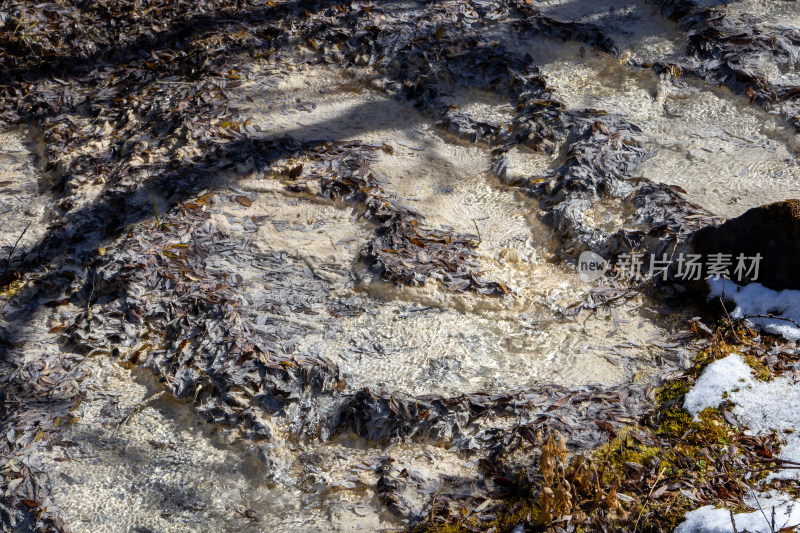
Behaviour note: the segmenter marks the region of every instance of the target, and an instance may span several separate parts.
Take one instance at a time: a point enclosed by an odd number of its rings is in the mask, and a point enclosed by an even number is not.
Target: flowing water
[[[556,90],[556,97],[576,108],[588,107],[621,113],[643,129],[648,138],[647,145],[653,155],[634,173],[657,182],[678,185],[687,191],[687,198],[721,216],[734,217],[753,207],[779,200],[800,196],[800,162],[796,156],[800,137],[779,118],[758,107],[749,105],[746,98],[735,96],[725,89],[706,86],[700,82],[686,79],[664,82],[649,71],[632,69],[610,58],[598,56],[582,58],[576,53],[571,57],[549,63],[541,67]]]
[[[666,342],[671,324],[655,310],[635,305],[572,320],[561,317],[563,309],[584,299],[588,289],[570,269],[556,263],[548,230],[537,218],[537,204],[512,189],[505,189],[490,173],[489,148],[463,143],[440,133],[425,117],[408,106],[370,90],[353,88],[340,74],[314,70],[278,84],[267,100],[253,98],[248,114],[264,133],[289,133],[302,139],[330,138],[392,145],[391,154],[381,151],[373,168],[386,191],[423,215],[428,226],[480,234],[479,254],[485,277],[506,282],[516,294],[504,300],[467,295],[453,296],[434,283],[418,288],[339,280],[336,296],[361,296],[363,309],[358,317],[342,319],[334,328],[302,340],[302,350],[320,353],[339,364],[352,388],[381,388],[415,394],[457,394],[481,391],[495,392],[549,380],[565,384],[616,383],[653,373],[658,349],[653,343]],[[290,255],[319,268],[326,264],[354,266],[358,276],[357,243],[365,241],[364,229],[350,209],[286,193],[268,176],[237,183],[243,190],[263,192],[251,206],[226,214],[230,220],[269,216],[251,239],[253,245],[269,251],[291,250]],[[552,162],[540,154],[516,152],[516,170],[528,173],[544,172]],[[620,373],[619,357],[629,361]]]
[[[359,249],[373,231],[355,207],[289,191],[280,177],[267,173],[226,176],[233,189],[256,197],[251,203],[213,208],[212,222],[220,233],[244,241],[261,251],[285,253],[288,262],[306,265],[331,290],[329,300],[344,298],[357,302],[360,312],[333,320],[324,317],[325,301],[308,318],[315,332],[298,341],[298,352],[320,354],[338,364],[351,392],[366,387],[415,395],[499,392],[549,381],[571,386],[645,381],[684,362],[687,351],[676,338],[689,316],[638,297],[611,309],[571,316],[565,309],[584,300],[594,285],[581,282],[572,265],[559,259],[548,228],[539,219],[539,204],[490,174],[490,147],[462,142],[437,129],[429,116],[370,87],[363,73],[302,66],[278,68],[264,64],[237,93],[239,111],[266,135],[289,135],[302,140],[358,140],[392,148],[378,151],[373,170],[383,189],[425,217],[426,226],[480,234],[479,259],[486,278],[505,282],[515,293],[503,299],[448,293],[434,282],[422,287],[395,287],[373,279],[358,260]],[[51,443],[45,462],[54,490],[52,497],[74,531],[369,531],[402,525],[375,499],[376,466],[391,456],[394,472],[411,472],[408,493],[431,495],[443,484],[442,476],[474,473],[477,460],[428,443],[404,443],[385,450],[344,435],[328,443],[299,442],[276,427],[273,442],[245,441],[235,431],[204,424],[189,407],[159,394],[160,388],[144,371],[125,369],[101,354],[89,360],[89,396],[80,409],[81,419]],[[555,98],[573,109],[592,108],[620,113],[642,128],[653,154],[633,174],[684,188],[689,199],[727,218],[759,205],[800,195],[800,165],[796,157],[798,137],[781,119],[724,90],[690,80],[664,81],[632,64],[681,53],[686,37],[652,8],[624,2],[552,2],[539,2],[542,12],[553,17],[605,24],[632,51],[619,60],[570,44],[541,38],[515,41],[514,53],[531,53],[555,90]],[[35,157],[22,132],[6,131],[0,137],[0,213],[14,223],[2,229],[6,241],[21,233],[20,219],[34,220],[26,240],[43,232],[45,204],[34,165]],[[511,120],[513,102],[475,90],[454,89],[447,99],[477,119]],[[541,175],[559,163],[551,157],[517,148],[511,152],[515,173]],[[770,25],[797,23],[797,2],[771,2]],[[242,273],[244,298],[262,289],[260,278]],[[641,23],[628,31],[631,19]]]
[[[344,435],[322,445],[285,441],[279,444],[241,439],[235,432],[201,422],[189,407],[159,393],[161,389],[147,372],[131,370],[98,358],[87,365],[93,375],[87,399],[80,409],[81,420],[62,433],[59,442],[53,443],[43,462],[48,463],[47,474],[54,487],[53,499],[62,509],[73,531],[150,531],[171,532],[194,531],[295,531],[326,530],[329,524],[338,524],[341,531],[372,531],[398,525],[398,520],[382,509],[373,494],[379,476],[375,470],[391,456],[393,472],[408,471],[410,491],[431,495],[442,486],[441,476],[467,475],[475,463],[437,446],[419,444],[376,448]],[[421,498],[415,512],[421,512]]]

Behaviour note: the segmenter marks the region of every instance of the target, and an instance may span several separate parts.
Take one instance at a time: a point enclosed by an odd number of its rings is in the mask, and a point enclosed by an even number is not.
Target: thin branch
[[[646,500],[649,500],[656,486],[661,479],[666,469],[666,468],[662,467],[656,479],[651,486],[648,494]],[[643,505],[640,511],[635,524],[634,529],[634,533],[638,531],[638,527],[641,519],[643,515],[646,505]]]
[[[723,294],[719,298],[720,303],[727,318],[730,325],[735,324],[729,313],[724,303],[724,281],[723,283]],[[731,330],[737,342],[742,342],[742,340],[736,332],[732,326]]]
[[[478,240],[478,244],[481,244],[482,242],[482,237],[476,221],[479,219],[472,219],[472,220],[477,232],[479,241]],[[485,217],[480,220],[482,220],[487,218],[489,217]]]
[[[30,221],[18,238],[8,255],[7,262],[3,274],[4,277],[7,273],[11,263],[12,256],[18,245],[32,223],[32,221]]]
[[[738,530],[736,525],[735,522],[733,511],[729,508],[730,519],[734,533],[738,533]]]
[[[752,494],[761,513],[768,525],[770,524],[770,521],[765,513],[755,492],[749,485],[746,485]],[[771,533],[775,533],[775,529],[771,527]],[[774,511],[774,505],[773,507],[773,513]]]
[[[800,323],[792,319],[771,315],[767,315],[748,315],[743,317],[743,319],[758,318],[772,319],[776,320],[780,320],[792,323],[794,325],[800,330]]]

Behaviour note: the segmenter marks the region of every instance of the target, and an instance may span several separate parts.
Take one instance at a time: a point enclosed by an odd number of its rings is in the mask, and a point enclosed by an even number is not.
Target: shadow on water
[[[153,191],[169,199],[164,208],[168,209],[194,196],[209,186],[220,172],[240,164],[250,164],[255,171],[264,170],[285,153],[300,150],[307,144],[285,139],[240,135],[231,142],[207,136],[199,142],[203,155],[189,160],[172,159],[150,177],[138,180],[134,189],[121,190],[110,180],[98,200],[89,205],[69,211],[53,225],[39,243],[26,250],[20,250],[8,261],[0,260],[0,269],[20,273],[37,271],[36,281],[18,291],[13,299],[26,304],[6,319],[12,324],[0,335],[0,345],[9,350],[20,342],[26,324],[43,304],[68,296],[77,304],[84,306],[91,292],[92,269],[99,263],[98,246],[121,235],[128,226],[153,218],[153,209],[146,192]],[[6,40],[0,42],[9,52],[0,66],[10,84],[5,86],[6,102],[14,102],[8,87],[30,86],[28,94],[36,94],[36,84],[56,80],[61,84],[78,84],[78,90],[91,88],[118,69],[133,69],[143,77],[136,83],[121,83],[92,100],[73,105],[68,110],[40,105],[23,118],[34,131],[42,131],[42,126],[60,112],[86,118],[96,116],[98,106],[125,111],[124,102],[141,95],[148,86],[162,78],[184,78],[191,82],[215,74],[214,64],[229,61],[238,54],[257,52],[258,48],[234,44],[217,49],[216,55],[203,51],[198,57],[188,57],[186,66],[179,61],[160,63],[157,70],[142,65],[161,51],[182,51],[208,35],[230,32],[243,25],[255,25],[262,36],[272,39],[279,35],[281,27],[321,14],[337,5],[333,1],[309,2],[289,1],[271,7],[247,9],[239,2],[227,2],[217,13],[192,15],[174,22],[170,28],[137,38],[128,43],[116,46],[111,44],[91,54],[43,54],[33,62],[28,50],[17,50]],[[73,275],[60,266],[65,262],[89,267],[88,277],[82,290],[70,295],[62,294],[63,282]],[[436,27],[424,27],[415,38],[422,46],[434,46],[439,28],[457,30],[457,22]],[[52,175],[53,193],[63,192],[71,174],[46,168]],[[180,123],[147,123],[155,137],[173,134]],[[103,5],[78,3],[81,10],[100,11],[109,25],[114,18]],[[314,138],[313,130],[299,128],[282,132],[281,137]],[[358,113],[382,113],[381,103],[373,103],[369,109],[359,109]],[[124,157],[121,140],[111,151],[113,158]],[[407,82],[408,72],[390,72],[399,83]],[[414,11],[406,3],[398,2],[397,13]],[[323,128],[334,131],[339,118],[333,118]],[[327,35],[332,30],[320,25],[311,31]],[[349,135],[358,133],[351,128]]]

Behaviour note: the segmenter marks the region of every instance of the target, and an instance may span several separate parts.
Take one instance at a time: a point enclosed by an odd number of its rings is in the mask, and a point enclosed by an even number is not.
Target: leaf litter
[[[57,432],[81,397],[81,357],[106,350],[125,364],[148,367],[176,398],[191,401],[206,420],[241,428],[245,436],[270,439],[277,419],[286,430],[305,437],[326,439],[349,430],[376,443],[407,437],[448,443],[458,450],[504,450],[515,437],[542,427],[571,435],[566,443],[549,438],[542,451],[549,486],[557,482],[552,456],[565,471],[564,446],[586,451],[644,415],[653,388],[643,385],[572,389],[543,385],[502,394],[470,394],[458,398],[414,397],[364,390],[347,396],[335,363],[291,351],[308,327],[289,319],[261,320],[236,295],[235,264],[254,263],[291,289],[260,302],[258,308],[277,318],[304,311],[326,291],[313,272],[287,266],[285,256],[244,252],[212,232],[205,211],[215,194],[203,194],[216,175],[231,169],[264,171],[288,153],[312,150],[337,154],[335,173],[323,163],[292,176],[298,188],[317,178],[322,194],[360,205],[376,232],[361,254],[386,280],[414,284],[435,276],[450,290],[506,295],[513,292],[505,282],[482,280],[473,251],[479,236],[423,227],[421,216],[388,197],[369,171],[367,154],[383,146],[340,146],[330,141],[311,146],[290,138],[261,139],[244,112],[230,106],[230,96],[250,75],[245,55],[290,68],[303,60],[371,71],[380,89],[414,103],[450,134],[495,148],[495,172],[502,180],[509,176],[504,158],[515,147],[564,156],[560,165],[544,176],[511,177],[507,183],[539,200],[567,258],[589,248],[610,256],[633,249],[659,252],[682,245],[690,231],[717,221],[712,214],[685,200],[674,188],[625,178],[646,155],[637,125],[599,110],[570,111],[555,99],[532,58],[509,55],[502,45],[480,39],[480,27],[512,19],[549,36],[577,40],[616,56],[619,48],[597,28],[541,16],[526,2],[445,2],[429,5],[409,18],[390,3],[352,2],[352,6],[298,6],[293,2],[176,2],[136,4],[119,0],[94,4],[5,2],[0,27],[2,120],[27,125],[43,148],[40,167],[50,178],[54,203],[50,232],[36,245],[27,245],[2,265],[17,285],[4,303],[4,428],[2,521],[7,528],[25,522],[45,530],[66,531],[36,472],[35,446]],[[789,121],[795,121],[796,88],[747,71],[748,62],[794,57],[796,42],[785,31],[767,39],[733,26],[725,15],[684,2],[661,2],[668,15],[705,29],[691,36],[688,64],[654,66],[670,75],[684,71],[725,84],[762,105],[778,105]],[[438,95],[448,84],[489,90],[513,99],[518,114],[509,125],[476,120],[444,103]],[[65,341],[65,351],[50,350],[32,360],[21,355],[22,323],[40,316],[41,310],[76,306],[80,309],[40,338]],[[570,485],[564,476],[536,501],[548,519],[568,513],[583,490],[583,464],[575,465]],[[625,228],[610,233],[592,226],[583,214],[602,199],[632,207]],[[391,511],[407,514],[399,482],[387,464],[381,465],[376,494]],[[596,507],[622,518],[625,506],[615,485]],[[497,426],[481,427],[487,417],[509,418]],[[498,476],[499,487],[516,487],[514,479]],[[467,487],[475,481],[450,479],[452,487]],[[251,199],[239,195],[228,200],[245,206]],[[294,59],[303,43],[305,58]]]

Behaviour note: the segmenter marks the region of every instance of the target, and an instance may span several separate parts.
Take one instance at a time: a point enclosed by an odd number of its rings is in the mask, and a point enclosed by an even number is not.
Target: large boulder
[[[730,254],[733,262],[732,273],[740,253],[749,258],[760,256],[758,277],[753,280],[775,290],[790,289],[800,289],[800,200],[791,199],[751,209],[740,216],[718,225],[708,226],[697,231],[694,236],[693,245],[694,253],[702,254],[705,262],[711,254]],[[746,281],[751,281],[752,273]]]

